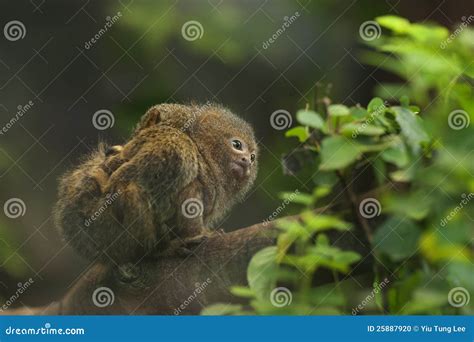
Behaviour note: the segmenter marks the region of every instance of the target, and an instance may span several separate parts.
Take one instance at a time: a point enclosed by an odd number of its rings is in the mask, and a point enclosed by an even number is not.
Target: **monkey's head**
[[[195,142],[200,152],[211,165],[214,170],[219,173],[219,178],[223,180],[222,187],[238,199],[241,199],[248,191],[255,180],[257,173],[258,148],[252,127],[246,122],[225,108],[220,106],[207,104],[202,106],[190,106],[195,121],[189,128],[188,133]]]
[[[250,125],[227,109],[219,105],[207,103],[203,105],[160,104],[149,109],[135,130],[135,134],[145,128],[155,124],[161,124],[171,126],[180,130],[189,135],[195,142],[201,154],[205,159],[214,173],[214,179],[210,180],[223,189],[230,198],[240,200],[248,191],[256,178],[257,172],[258,149],[253,130]]]

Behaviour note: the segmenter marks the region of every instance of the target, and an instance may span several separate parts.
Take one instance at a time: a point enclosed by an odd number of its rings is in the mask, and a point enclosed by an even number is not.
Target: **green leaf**
[[[219,304],[214,304],[209,306],[205,308],[201,311],[201,315],[208,316],[215,316],[230,315],[243,314],[243,307],[242,305],[232,304],[227,304],[217,303]]]
[[[435,308],[439,308],[446,304],[447,300],[447,294],[441,291],[427,288],[422,288],[416,290],[413,297],[407,304],[400,313],[404,315],[423,314],[421,313],[431,314]]]
[[[282,219],[277,223],[277,227],[284,232],[277,237],[277,251],[276,262],[280,263],[285,256],[288,250],[295,241],[300,240],[304,242],[308,241],[311,236],[308,232],[306,228],[299,222],[294,220],[288,220]]]
[[[360,157],[360,152],[357,145],[344,137],[340,136],[333,136],[327,138],[323,140],[321,148],[321,156],[322,162],[320,166],[320,170],[332,170],[343,169],[348,166],[355,161]]]
[[[343,135],[347,136],[351,136],[354,138],[359,135],[376,136],[384,134],[385,130],[381,127],[365,123],[355,123],[351,122],[343,125],[340,130]]]
[[[411,192],[413,193],[401,194],[394,194],[391,196],[387,196],[383,201],[383,205],[384,209],[388,212],[410,217],[415,220],[420,220],[426,217],[429,213],[432,206],[432,199],[421,192]]]
[[[392,180],[396,182],[409,182],[412,180],[413,176],[412,171],[411,173],[410,169],[402,169],[390,173],[389,175]]]
[[[325,215],[319,214],[315,214],[312,212],[305,212],[301,214],[301,216],[306,228],[310,233],[324,231],[330,229],[336,229],[342,231],[346,231],[350,229],[351,225],[335,216]]]
[[[334,284],[325,285],[313,288],[308,291],[309,299],[310,303],[318,307],[329,306],[343,306],[345,303],[345,298],[341,295],[339,291],[334,291]]]
[[[295,191],[291,192],[282,192],[278,194],[278,197],[285,202],[285,206],[291,203],[296,203],[306,205],[311,205],[313,202],[313,196],[309,194],[298,192],[300,191]]]
[[[249,288],[248,287],[238,286],[232,286],[230,289],[230,291],[233,295],[244,298],[254,298],[255,296],[254,292]]]
[[[325,129],[325,123],[321,116],[321,115],[314,111],[310,110],[299,110],[296,115],[298,122],[302,124],[303,125],[323,130]]]
[[[275,287],[278,269],[278,265],[276,261],[277,255],[277,247],[274,246],[270,247],[266,247],[255,254],[250,261],[247,271],[247,278],[249,286],[258,299],[267,300],[271,292]]]
[[[311,205],[314,201],[313,196],[309,194],[304,193],[300,193],[296,194],[292,193],[291,202],[294,203],[301,204],[307,206]]]
[[[314,189],[313,194],[314,198],[317,199],[322,198],[330,194],[332,189],[332,187],[328,186],[319,186]]]
[[[382,152],[381,156],[384,161],[395,164],[397,167],[401,168],[406,167],[409,161],[409,156],[405,146],[400,140],[399,142],[390,147]]]
[[[443,40],[447,38],[449,34],[449,30],[444,27],[439,26],[435,25],[426,25],[413,23],[410,27],[407,33],[417,41],[427,43],[425,42],[430,42],[439,43]]]
[[[283,260],[284,263],[294,266],[304,271],[309,275],[313,274],[319,267],[323,267],[345,273],[349,272],[350,265],[359,260],[360,260],[360,255],[351,251],[341,251],[340,249],[318,243],[316,246],[308,249],[306,254],[301,256],[287,255]]]
[[[417,153],[421,147],[421,143],[430,141],[427,134],[421,124],[421,119],[409,110],[406,108],[396,106],[392,108],[396,115],[396,120],[399,125],[401,129],[402,134],[411,148],[414,153]]]
[[[373,242],[374,248],[379,252],[388,256],[394,261],[400,261],[411,256],[416,252],[421,232],[418,226],[409,219],[398,216],[393,216],[384,222],[377,230],[374,235]]]
[[[365,117],[366,115],[367,117],[368,111],[358,105],[357,106],[351,107],[350,110],[351,116],[357,119],[360,119]]]
[[[307,140],[309,136],[309,134],[306,128],[306,127],[301,126],[297,126],[289,130],[285,133],[285,137],[297,137],[299,141],[299,142],[303,142]]]
[[[381,98],[377,97],[376,97],[372,99],[367,106],[367,111],[370,113],[376,112],[377,113],[381,112],[386,109],[385,103]]]
[[[339,104],[335,104],[333,105],[329,105],[328,107],[328,111],[329,115],[333,117],[346,116],[350,114],[350,111],[348,107],[344,105]]]
[[[332,172],[317,171],[312,177],[313,181],[316,185],[323,186],[333,187],[338,181],[338,179],[336,175]]]
[[[384,15],[386,16],[381,16],[376,18],[376,21],[382,26],[395,32],[400,34],[402,33],[406,33],[410,28],[410,22],[406,19],[397,16],[391,15]]]

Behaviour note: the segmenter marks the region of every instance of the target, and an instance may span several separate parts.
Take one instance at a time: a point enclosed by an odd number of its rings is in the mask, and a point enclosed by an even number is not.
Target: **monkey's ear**
[[[134,134],[135,134],[144,129],[152,126],[158,124],[161,120],[161,116],[159,108],[158,109],[159,105],[158,105],[151,107],[142,117],[140,121],[135,129]]]

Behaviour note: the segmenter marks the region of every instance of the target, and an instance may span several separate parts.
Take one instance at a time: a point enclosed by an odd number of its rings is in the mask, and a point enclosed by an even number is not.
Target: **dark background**
[[[280,165],[281,152],[289,149],[281,131],[273,130],[268,119],[275,110],[284,109],[293,114],[311,100],[315,83],[332,84],[331,99],[346,104],[367,103],[379,83],[393,77],[359,61],[363,48],[358,30],[362,23],[379,15],[393,14],[405,17],[412,21],[433,21],[451,27],[473,12],[474,4],[468,1],[427,1],[192,1],[8,1],[2,0],[0,10],[1,27],[11,20],[20,20],[26,27],[26,37],[13,43],[0,34],[0,126],[4,125],[15,115],[18,106],[33,101],[33,107],[0,138],[0,205],[11,198],[21,198],[26,204],[26,215],[13,220],[0,213],[0,297],[8,298],[16,291],[18,283],[32,277],[36,282],[14,305],[40,305],[59,298],[90,265],[63,244],[52,222],[51,210],[55,201],[58,177],[102,141],[118,144],[125,140],[139,117],[152,105],[165,102],[213,101],[223,103],[255,126],[261,149],[261,169],[254,189],[243,204],[237,206],[221,225],[226,231],[264,220],[281,203],[278,192],[304,188],[308,180],[283,176]],[[114,113],[115,126],[103,131],[96,130],[92,124],[92,115],[102,108]],[[202,39],[186,41],[181,34],[182,25],[189,20],[200,21],[204,30]],[[106,24],[106,17],[115,15],[120,11],[123,16],[88,50],[84,45]],[[262,45],[281,27],[285,16],[291,17],[296,12],[301,14],[278,39],[265,50]]]

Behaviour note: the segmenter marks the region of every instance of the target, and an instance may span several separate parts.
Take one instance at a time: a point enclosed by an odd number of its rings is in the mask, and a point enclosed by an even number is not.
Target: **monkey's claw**
[[[106,156],[110,156],[115,155],[119,153],[123,150],[123,146],[119,145],[113,145],[115,146],[110,146],[105,150],[105,154]]]
[[[186,257],[192,255],[199,246],[207,241],[209,237],[206,235],[200,235],[182,240],[182,244],[176,249],[178,255]]]
[[[209,235],[201,234],[203,235],[200,235],[189,238],[184,239],[184,245],[187,247],[194,248],[198,247],[209,239]]]

